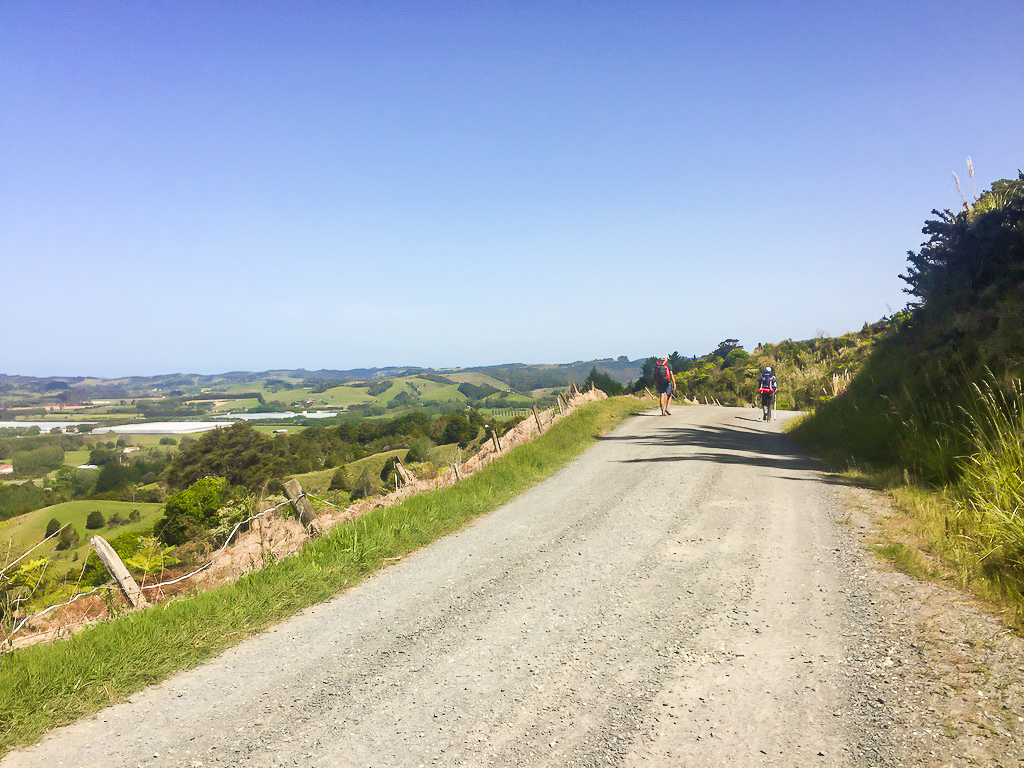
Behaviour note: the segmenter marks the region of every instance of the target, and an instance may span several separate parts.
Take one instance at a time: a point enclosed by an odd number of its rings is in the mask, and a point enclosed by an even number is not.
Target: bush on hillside
[[[77,547],[80,541],[80,536],[74,525],[69,525],[63,529],[58,537],[56,548],[59,552]]]
[[[187,541],[206,538],[220,523],[218,512],[229,500],[227,481],[221,477],[207,477],[197,481],[186,489],[172,495],[166,503],[164,515],[155,527],[158,537],[166,544],[174,546],[183,544]]]

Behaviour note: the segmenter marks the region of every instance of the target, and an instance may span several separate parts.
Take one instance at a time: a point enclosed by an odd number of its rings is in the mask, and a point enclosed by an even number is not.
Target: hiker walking
[[[661,415],[670,415],[668,408],[673,395],[673,375],[668,360],[668,356],[664,356],[656,360],[654,368],[654,380],[656,389],[659,394],[659,402]]]
[[[765,367],[758,380],[758,392],[760,396],[763,420],[770,422],[778,387],[776,377],[771,367]]]

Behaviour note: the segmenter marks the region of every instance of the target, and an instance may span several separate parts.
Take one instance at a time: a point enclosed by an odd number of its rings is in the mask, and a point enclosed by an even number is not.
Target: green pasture
[[[433,463],[443,466],[447,466],[455,463],[471,455],[470,452],[461,450],[456,443],[437,446],[431,449],[430,456]]]
[[[328,491],[334,474],[337,468],[330,468],[311,472],[294,475],[290,478],[298,481],[304,492],[316,495],[321,495]]]
[[[109,442],[116,443],[123,438],[127,445],[137,446],[145,450],[155,447],[164,450],[174,450],[177,445],[161,445],[160,440],[168,436],[179,442],[186,435],[133,434],[109,433],[88,436],[86,440],[87,446],[86,450],[91,450],[92,446],[99,444],[105,445]]]
[[[444,402],[464,402],[468,399],[458,390],[458,384],[444,384],[430,381],[419,377],[413,376],[392,379],[394,385],[375,399],[385,405],[390,402],[401,393],[405,392],[420,400],[434,400]]]
[[[202,394],[206,397],[216,399],[219,394],[228,394],[235,395],[239,394],[256,393],[262,395],[266,402],[279,401],[290,406],[308,399],[316,399],[316,395],[312,394],[308,388],[298,387],[291,389],[284,388],[278,389],[266,386],[265,380],[255,381],[226,383]],[[217,407],[217,412],[224,410],[240,410],[244,408],[253,407],[259,404],[258,398],[248,398],[240,400],[234,400]],[[277,378],[299,384],[301,380],[285,376],[271,376],[270,378]]]
[[[457,383],[449,384],[443,384],[422,379],[415,379],[413,382],[420,391],[419,399],[426,400],[435,400],[443,402],[464,402],[467,400],[466,396],[459,392]]]
[[[457,373],[442,373],[445,377],[454,381],[458,384],[467,383],[478,385],[486,384],[503,391],[508,389],[508,384],[487,374],[476,372],[459,372]]]
[[[508,393],[502,396],[492,395],[484,400],[486,407],[499,409],[504,408],[528,408],[537,402],[534,398],[520,393]]]
[[[330,484],[338,467],[294,475],[291,478],[298,480],[303,490],[316,495],[322,494],[329,490]],[[357,477],[367,466],[378,475],[389,458],[397,456],[405,462],[408,449],[398,449],[372,455],[346,465],[347,471]],[[431,462],[443,468],[469,456],[470,452],[460,450],[456,444],[435,446],[431,451]]]
[[[235,399],[217,402],[212,408],[210,412],[214,414],[241,412],[256,407],[261,404],[257,398],[246,398],[244,399]]]
[[[89,448],[72,451],[66,451],[64,455],[64,463],[65,465],[73,468],[87,463],[91,452]]]
[[[357,476],[367,467],[379,475],[388,459],[395,456],[404,461],[409,449],[398,449],[394,450],[375,454],[353,462],[349,463],[346,467],[349,472]]]
[[[368,467],[374,475],[379,475],[385,464],[389,458],[396,456],[403,460],[408,452],[408,449],[398,449],[372,455],[350,463],[346,467],[346,471],[352,479],[359,477]],[[334,475],[338,468],[333,468],[292,475],[290,479],[296,479],[304,491],[318,496],[326,494],[329,490]]]
[[[366,388],[349,385],[343,385],[331,388],[319,393],[314,393],[308,396],[318,402],[322,401],[325,406],[341,408],[360,403],[370,402],[374,399],[367,392]]]
[[[36,510],[0,523],[0,547],[4,550],[5,560],[14,559],[43,540],[48,522],[54,517],[62,524],[70,522],[78,530],[80,542],[77,548],[60,552],[56,552],[56,537],[35,551],[32,557],[45,556],[58,561],[70,562],[74,561],[81,562],[88,553],[90,536],[99,535],[108,538],[126,532],[142,531],[150,529],[164,512],[164,504],[99,500],[65,502]],[[111,527],[89,530],[85,526],[89,514],[98,509],[107,521],[116,513],[127,521],[132,511],[137,509],[141,515],[139,521]]]
[[[285,429],[289,435],[300,433],[308,427],[296,425],[286,422],[278,424],[267,424],[263,425],[257,424],[251,425],[254,430],[260,433],[268,435],[273,435],[276,430]]]

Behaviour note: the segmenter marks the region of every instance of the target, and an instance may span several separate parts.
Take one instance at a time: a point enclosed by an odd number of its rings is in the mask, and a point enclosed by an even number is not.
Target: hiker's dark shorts
[[[656,384],[656,388],[659,394],[671,394],[673,389],[672,381],[668,381],[668,382]]]

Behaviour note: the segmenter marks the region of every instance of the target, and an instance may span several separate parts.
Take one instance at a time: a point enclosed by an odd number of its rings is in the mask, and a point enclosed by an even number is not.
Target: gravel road
[[[188,671],[1,760],[0,766],[486,766],[847,766],[1018,765],[1021,686],[1016,681],[961,680],[962,688],[988,692],[992,723],[985,735],[949,719],[965,705],[956,684],[929,659],[945,655],[939,641],[959,645],[965,633],[982,633],[989,666],[1020,664],[1020,645],[984,613],[972,613],[945,638],[934,621],[925,628],[918,616],[929,605],[949,606],[948,593],[880,569],[865,552],[872,513],[870,496],[822,473],[753,409],[679,407],[670,416],[644,415],[631,419],[556,476],[469,527],[407,558],[325,605],[313,608],[192,671]]]

